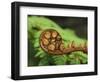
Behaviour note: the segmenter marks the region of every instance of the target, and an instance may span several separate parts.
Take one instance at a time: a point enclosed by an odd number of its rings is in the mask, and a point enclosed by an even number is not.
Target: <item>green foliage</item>
[[[80,51],[76,51],[78,52],[72,52],[72,53],[68,55],[69,59],[69,61],[68,59],[69,64],[81,64],[79,63],[83,64],[87,63],[87,54],[85,54],[82,52]]]
[[[64,41],[65,45],[69,43],[74,40],[77,46],[78,45],[81,43],[87,42],[85,41],[87,40],[77,37],[74,31],[67,28],[63,29],[57,24],[49,19],[45,17],[35,16],[28,16],[28,66],[40,66],[55,65],[63,65],[78,64],[85,64],[89,62],[87,62],[88,58],[86,53],[85,55],[83,52],[76,51],[78,52],[73,52],[69,54],[57,55],[53,56],[55,55],[49,54],[47,53],[42,50],[39,44],[39,39],[41,32],[45,29],[54,29],[58,31],[62,37]]]
[[[65,65],[67,60],[66,57],[66,55],[61,55],[57,56],[53,56],[54,64],[57,65]]]

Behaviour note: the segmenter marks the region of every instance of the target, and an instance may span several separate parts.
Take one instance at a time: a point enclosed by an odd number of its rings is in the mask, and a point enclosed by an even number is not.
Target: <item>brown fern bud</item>
[[[86,43],[82,44],[81,44],[78,46],[75,45],[75,41],[70,42],[67,46],[68,47],[64,47],[63,40],[62,42],[62,37],[60,35],[56,30],[52,29],[49,29],[45,30],[41,33],[40,38],[40,45],[43,50],[48,53],[56,55],[68,54],[76,51],[81,51],[85,53],[89,52],[87,50],[87,44]]]

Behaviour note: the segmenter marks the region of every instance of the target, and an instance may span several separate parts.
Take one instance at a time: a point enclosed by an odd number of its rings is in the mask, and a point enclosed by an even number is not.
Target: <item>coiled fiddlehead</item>
[[[87,53],[87,45],[85,42],[82,47],[81,43],[79,46],[76,46],[74,42],[75,41],[73,41],[65,47],[63,42],[62,39],[61,35],[55,30],[53,29],[49,29],[45,30],[41,33],[40,38],[40,45],[43,50],[48,53],[58,55],[66,54],[76,51],[81,51],[85,53]]]

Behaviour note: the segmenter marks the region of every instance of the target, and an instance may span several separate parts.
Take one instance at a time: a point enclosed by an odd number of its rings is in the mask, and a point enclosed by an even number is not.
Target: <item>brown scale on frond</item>
[[[52,29],[48,29],[46,30],[45,30],[41,33],[40,38],[40,45],[43,50],[48,53],[58,55],[66,54],[77,51],[81,51],[85,53],[87,53],[87,44],[86,43],[82,44],[81,44],[78,46],[77,47],[74,41],[71,42],[65,47],[63,43],[62,38],[58,32],[56,30]]]

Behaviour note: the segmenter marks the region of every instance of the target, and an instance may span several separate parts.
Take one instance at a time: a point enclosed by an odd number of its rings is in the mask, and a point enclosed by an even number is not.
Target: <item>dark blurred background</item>
[[[87,39],[87,31],[88,33],[87,26],[88,26],[87,23],[88,25],[87,19],[88,21],[87,17],[68,17],[54,16],[43,16],[49,18],[50,19],[58,24],[63,28],[68,28],[74,30],[76,33],[78,37],[79,35],[79,37]]]

